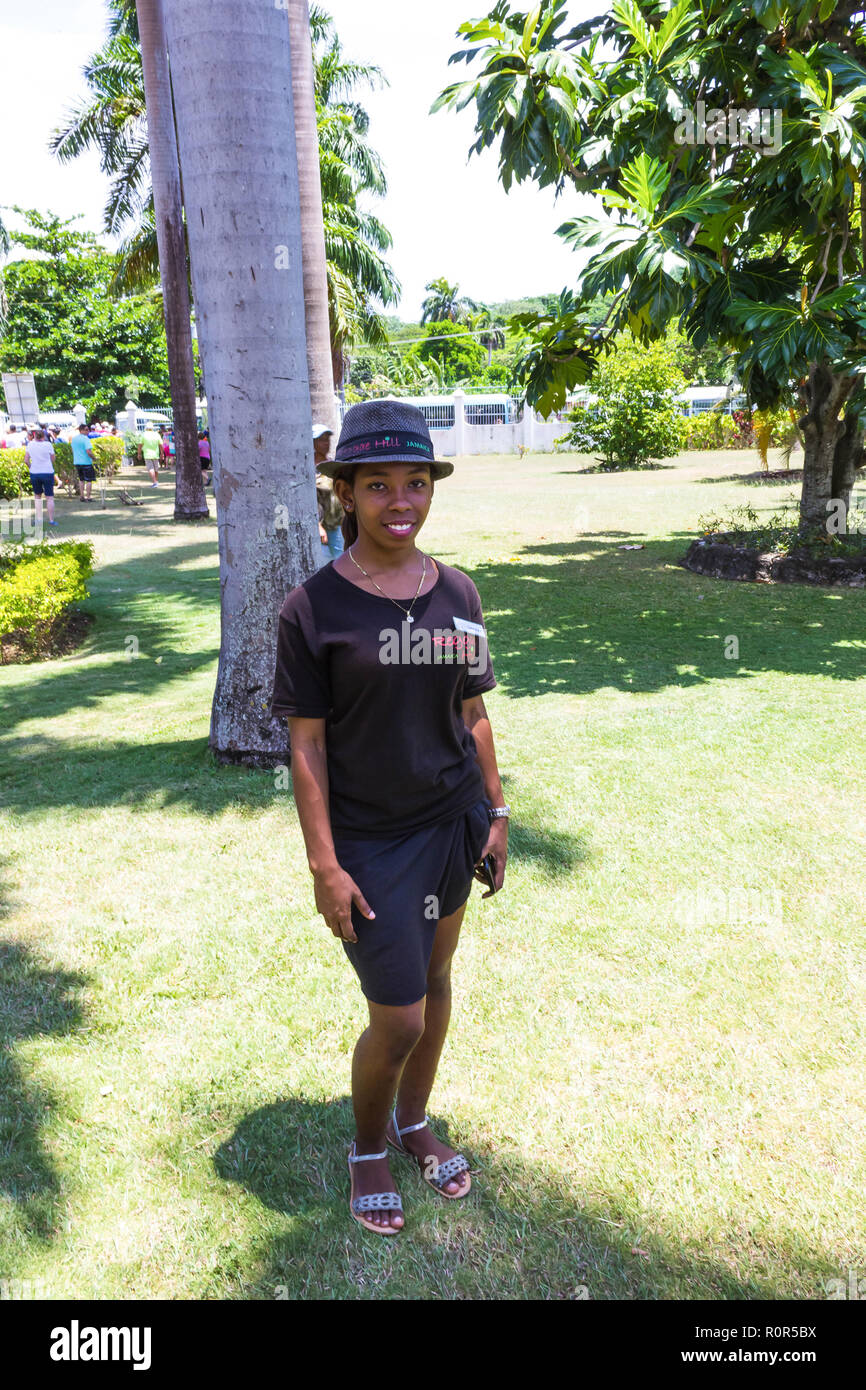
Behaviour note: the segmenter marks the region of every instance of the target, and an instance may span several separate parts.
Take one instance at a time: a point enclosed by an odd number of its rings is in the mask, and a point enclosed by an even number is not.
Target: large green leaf
[[[662,161],[643,152],[622,170],[621,183],[624,190],[643,210],[650,214],[654,213],[670,181],[671,171]]]

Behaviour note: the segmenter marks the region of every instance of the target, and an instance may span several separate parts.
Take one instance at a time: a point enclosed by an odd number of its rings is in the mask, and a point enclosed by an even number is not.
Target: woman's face
[[[356,468],[353,486],[344,480],[335,480],[334,488],[341,503],[351,502],[357,518],[359,533],[365,532],[374,543],[388,547],[409,547],[426,519],[433,498],[433,486],[429,464],[369,462],[360,465]]]

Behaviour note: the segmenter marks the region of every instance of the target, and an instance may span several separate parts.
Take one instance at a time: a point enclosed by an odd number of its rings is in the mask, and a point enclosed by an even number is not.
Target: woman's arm
[[[290,717],[291,765],[293,787],[310,869],[314,874],[337,863],[330,823],[329,808],[329,791],[325,735],[325,719]]]
[[[483,696],[480,695],[462,702],[462,712],[465,725],[473,735],[477,750],[477,760],[481,768],[484,779],[486,794],[493,807],[505,805],[496,757],[491,725],[484,703]]]
[[[340,866],[337,860],[330,822],[325,719],[290,717],[291,765],[294,796],[306,848],[309,867],[313,875],[316,905],[333,934],[354,942],[357,938],[351,919],[351,906],[353,899],[364,916],[372,919],[375,915],[354,880]]]
[[[491,724],[481,695],[462,702],[462,711],[465,724],[475,739],[477,760],[482,772],[485,786],[485,793],[493,808],[506,805],[502,789],[497,763]],[[508,817],[497,817],[492,821],[488,838],[480,857],[491,853],[495,864],[494,880],[497,890],[502,887],[508,850]]]

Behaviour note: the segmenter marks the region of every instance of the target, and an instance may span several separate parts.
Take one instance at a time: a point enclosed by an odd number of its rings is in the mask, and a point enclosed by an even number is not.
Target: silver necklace
[[[360,571],[370,580],[383,596],[387,598],[404,613],[409,624],[414,621],[411,610],[420,593],[426,573],[426,555],[423,555],[423,566],[418,588],[408,610],[384,592],[372,577],[360,565],[352,554],[351,547],[346,553]]]

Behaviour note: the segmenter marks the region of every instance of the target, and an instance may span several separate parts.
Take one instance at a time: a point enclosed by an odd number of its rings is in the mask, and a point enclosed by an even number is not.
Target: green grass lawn
[[[535,1298],[652,1299],[823,1298],[825,1281],[863,1264],[864,1001],[864,593],[723,583],[678,567],[700,515],[747,502],[768,516],[795,487],[743,484],[755,454],[688,454],[655,471],[594,475],[573,455],[465,459],[437,488],[422,545],[472,576],[482,596],[499,687],[487,697],[513,826],[505,890],[486,903],[474,887],[456,963],[454,1019],[430,1113],[473,1161],[473,1190],[466,1203],[441,1202],[399,1156],[391,1164],[406,1206],[406,1229],[388,1242],[361,1231],[347,1214],[350,1054],[366,1015],[355,975],[315,908],[295,805],[274,774],[213,765],[206,744],[219,638],[216,523],[184,527],[171,522],[172,489],[142,490],[142,509],[58,500],[59,534],[94,538],[99,561],[86,607],[96,618],[84,646],[64,660],[2,669],[0,1101],[0,1277],[39,1280],[49,1298]]]

